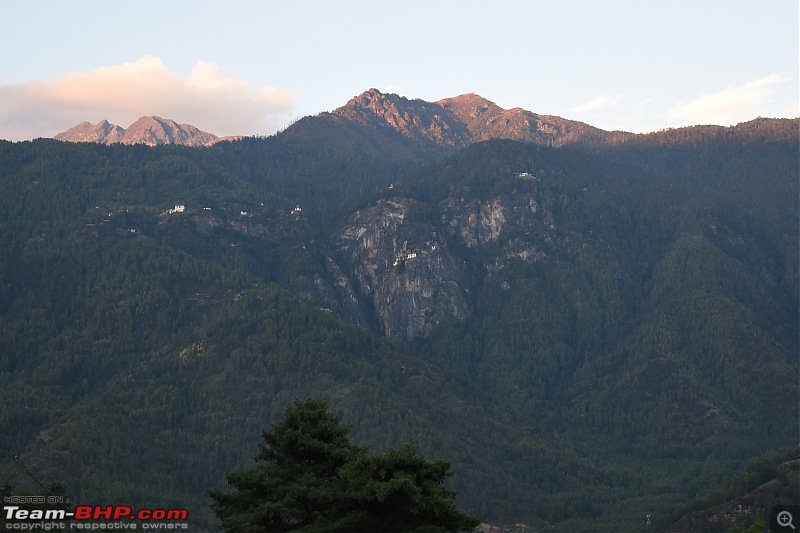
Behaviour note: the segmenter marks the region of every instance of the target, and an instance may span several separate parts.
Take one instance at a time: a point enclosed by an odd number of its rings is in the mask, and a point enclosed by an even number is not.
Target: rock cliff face
[[[490,276],[496,278],[505,287],[506,268],[512,263],[532,263],[544,257],[549,246],[562,246],[563,239],[548,200],[532,189],[482,201],[448,198],[438,205],[436,215],[419,216],[420,207],[415,200],[401,197],[382,200],[352,216],[338,236],[338,250],[343,258],[343,269],[356,281],[357,291],[366,301],[385,336],[408,339],[426,335],[437,324],[447,318],[462,319],[470,309],[475,288]],[[571,236],[571,245],[581,241],[580,236]]]
[[[450,218],[447,228],[450,234],[461,240],[466,247],[473,248],[497,240],[506,221],[505,209],[503,203],[498,199],[487,202],[472,201],[468,203],[460,202],[451,199],[446,204],[445,217]]]
[[[469,315],[473,307],[475,291],[487,282],[494,283],[505,291],[514,285],[521,271],[551,255],[578,262],[597,252],[590,224],[576,223],[562,216],[565,204],[569,203],[578,211],[593,198],[582,180],[559,180],[550,173],[539,169],[538,174],[509,172],[505,177],[498,177],[508,186],[494,194],[478,195],[467,191],[467,185],[434,203],[419,202],[402,195],[382,199],[355,214],[338,233],[337,245],[342,269],[353,282],[355,292],[359,294],[367,314],[372,314],[384,335],[406,339],[425,336],[438,324],[449,317],[459,320]]]
[[[371,207],[356,213],[339,235],[338,248],[359,287],[361,295],[369,302],[385,336],[408,339],[428,334],[433,326],[448,317],[464,318],[473,287],[473,281],[465,266],[450,249],[447,239],[443,239],[438,225],[413,220],[414,201],[406,198],[396,198],[382,201]]]

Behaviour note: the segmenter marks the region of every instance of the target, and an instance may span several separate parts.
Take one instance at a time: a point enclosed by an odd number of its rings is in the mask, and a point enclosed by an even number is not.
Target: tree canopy
[[[369,455],[366,449],[349,443],[349,429],[324,401],[309,399],[289,406],[281,420],[263,433],[264,442],[255,457],[257,465],[249,470],[230,473],[226,477],[233,489],[229,491],[211,490],[212,506],[226,531],[330,533],[357,531],[391,533],[452,533],[474,529],[480,518],[461,513],[455,506],[455,493],[444,488],[443,483],[452,473],[450,462],[443,458],[428,460],[421,456],[414,444],[408,443],[396,450],[390,449],[381,454]]]

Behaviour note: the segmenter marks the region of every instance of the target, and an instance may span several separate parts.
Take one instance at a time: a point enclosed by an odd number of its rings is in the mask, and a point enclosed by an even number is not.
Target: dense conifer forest
[[[217,527],[207,491],[226,489],[226,473],[248,467],[262,432],[296,400],[322,398],[352,429],[352,441],[377,453],[412,440],[426,458],[447,457],[455,473],[448,481],[460,508],[493,523],[518,523],[549,531],[630,531],[640,529],[647,514],[663,529],[700,502],[717,498],[749,466],[796,456],[798,408],[798,122],[761,119],[732,128],[684,128],[582,149],[497,140],[478,143],[440,158],[390,157],[311,143],[283,134],[198,148],[75,144],[43,139],[0,146],[0,437],[45,484],[59,483],[75,502],[189,509],[191,522],[201,530]],[[399,198],[411,206],[403,226],[436,235],[459,268],[465,312],[434,320],[430,333],[407,339],[384,335],[354,266],[342,254],[341,235],[356,213]],[[507,223],[490,237],[465,232],[496,203]],[[0,458],[0,481],[39,490],[14,462]]]

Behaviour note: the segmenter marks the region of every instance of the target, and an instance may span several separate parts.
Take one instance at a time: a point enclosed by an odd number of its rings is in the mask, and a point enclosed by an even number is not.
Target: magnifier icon
[[[797,529],[793,524],[793,515],[788,511],[781,511],[776,518],[778,524],[782,527],[789,527],[793,530]]]

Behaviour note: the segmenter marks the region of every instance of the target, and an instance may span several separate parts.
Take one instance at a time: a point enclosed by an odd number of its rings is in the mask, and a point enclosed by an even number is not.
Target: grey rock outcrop
[[[369,302],[384,334],[389,337],[412,338],[426,335],[434,325],[449,317],[460,319],[466,315],[473,285],[473,281],[464,263],[452,253],[446,239],[442,239],[438,225],[422,221],[413,221],[409,215],[415,204],[414,200],[402,198],[379,201],[376,205],[355,213],[339,235],[338,248],[359,287],[361,296]]]

